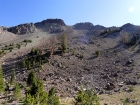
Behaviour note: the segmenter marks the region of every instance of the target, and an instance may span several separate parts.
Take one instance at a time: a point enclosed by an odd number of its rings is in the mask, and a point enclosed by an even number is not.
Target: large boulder
[[[14,34],[18,34],[19,35],[32,33],[36,31],[36,26],[32,23],[28,23],[26,24],[21,24],[17,26],[8,28],[8,31],[14,33]]]

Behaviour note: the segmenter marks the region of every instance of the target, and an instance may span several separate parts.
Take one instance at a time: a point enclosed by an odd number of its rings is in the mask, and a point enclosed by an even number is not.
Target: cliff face
[[[41,27],[45,28],[46,31],[52,33],[58,33],[64,31],[64,28],[65,24],[63,20],[59,19],[46,19],[48,20],[44,20],[41,22],[34,23],[36,24],[34,25],[38,28],[43,28]]]
[[[0,28],[0,35],[3,31],[7,31],[7,28],[2,26]]]
[[[74,26],[75,29],[84,30],[84,29],[87,30],[101,30],[105,29],[105,27],[100,25],[95,25],[95,27],[92,23],[88,22],[84,22],[86,23],[76,23]]]
[[[78,23],[74,25],[75,30],[76,29],[80,29],[80,30],[84,29],[89,30],[93,29],[94,25],[93,24],[89,22],[84,22],[86,23]]]
[[[134,24],[126,23],[128,24],[124,24],[121,28],[122,28],[122,30],[129,32],[134,32],[135,30],[135,32],[139,30],[140,28],[140,26],[132,25]]]
[[[39,22],[35,23],[35,25],[36,27],[43,26],[50,24],[56,24],[60,26],[65,26],[65,24],[63,20],[59,19],[48,19],[46,20],[41,21],[43,22]]]
[[[8,31],[14,33],[14,34],[18,34],[19,35],[32,33],[36,31],[36,26],[32,23],[28,23],[26,24],[21,24],[17,26],[8,28]]]

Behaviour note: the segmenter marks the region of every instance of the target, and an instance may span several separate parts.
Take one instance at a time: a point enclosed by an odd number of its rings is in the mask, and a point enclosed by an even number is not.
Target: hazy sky
[[[37,22],[50,18],[59,18],[63,19],[66,24],[69,25],[74,25],[75,23],[82,22],[90,22],[96,25],[100,24],[108,27],[111,26],[120,26],[126,23],[131,23],[136,25],[140,25],[140,0],[0,0],[0,26],[14,26],[22,23]]]

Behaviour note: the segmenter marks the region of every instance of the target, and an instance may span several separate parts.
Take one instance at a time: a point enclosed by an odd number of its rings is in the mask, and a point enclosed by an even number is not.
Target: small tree
[[[26,59],[24,58],[21,62],[21,66],[22,68],[26,67]]]
[[[44,88],[43,83],[44,85],[43,81],[39,80],[38,78],[36,82],[37,83],[32,84],[31,88],[28,92],[28,94],[30,94],[33,98],[34,96],[35,102],[34,100],[34,105],[45,105],[48,101],[48,96],[47,92],[44,91]]]
[[[3,93],[5,88],[3,78],[3,73],[1,65],[0,66],[0,94],[2,91]]]
[[[58,97],[56,96],[55,95],[56,91],[53,86],[49,91],[48,98],[48,105],[60,105],[60,102]]]
[[[99,101],[98,103],[99,99],[96,94],[95,95],[92,89],[88,90],[85,90],[85,92],[82,88],[82,90],[79,90],[77,97],[75,99],[75,105],[100,105]]]
[[[29,60],[27,64],[27,69],[30,70],[31,68],[31,62]]]
[[[35,101],[34,97],[33,97],[29,94],[27,93],[24,101],[24,105],[34,105]]]
[[[95,51],[95,55],[98,57],[100,55],[100,51],[96,50],[98,51]]]
[[[13,70],[11,75],[10,84],[13,84],[15,80],[15,69],[11,69]]]
[[[13,94],[13,98],[14,100],[18,100],[19,99],[21,95],[20,91],[20,87],[19,84],[16,83]]]
[[[28,76],[27,83],[29,86],[34,85],[32,84],[36,83],[36,76],[34,71],[31,71]]]
[[[131,42],[131,36],[128,32],[122,31],[120,33],[121,38],[121,42],[125,44],[130,44]]]
[[[62,52],[65,53],[67,49],[67,38],[66,34],[63,34],[61,38],[61,44]]]
[[[53,37],[49,39],[49,46],[50,54],[50,58],[52,58],[52,56],[56,47],[57,41],[56,37],[54,35]]]

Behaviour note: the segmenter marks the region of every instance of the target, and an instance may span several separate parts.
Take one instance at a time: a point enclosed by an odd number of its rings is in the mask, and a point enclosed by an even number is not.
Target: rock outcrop
[[[3,31],[7,31],[7,28],[2,26],[0,26],[0,35]]]
[[[35,26],[38,28],[43,28],[41,27],[45,28],[46,31],[52,33],[56,33],[64,31],[64,28],[65,24],[63,20],[59,19],[49,19],[45,20],[41,21],[43,22],[39,22],[35,23]]]
[[[93,30],[102,30],[106,29],[106,27],[99,25],[95,25],[93,28]]]
[[[76,29],[83,30],[104,30],[106,28],[103,26],[99,25],[95,25],[95,27],[92,23],[88,22],[84,22],[86,23],[78,23],[74,25],[75,30]]]
[[[74,26],[75,29],[84,30],[82,29],[89,30],[93,29],[94,25],[93,24],[89,22],[84,22],[86,23],[76,23]]]
[[[128,24],[124,24],[121,28],[122,28],[122,30],[129,32],[135,32],[139,30],[140,28],[140,26],[132,25],[134,24],[126,23]]]
[[[21,24],[17,26],[8,28],[8,31],[12,33],[17,34],[19,35],[32,33],[36,31],[36,26],[32,23],[29,23],[25,24]]]
[[[65,24],[63,20],[61,19],[45,19],[47,20],[42,20],[44,21],[40,22],[35,23],[35,25],[36,27],[43,26],[50,24],[56,24],[60,26],[65,26]]]

